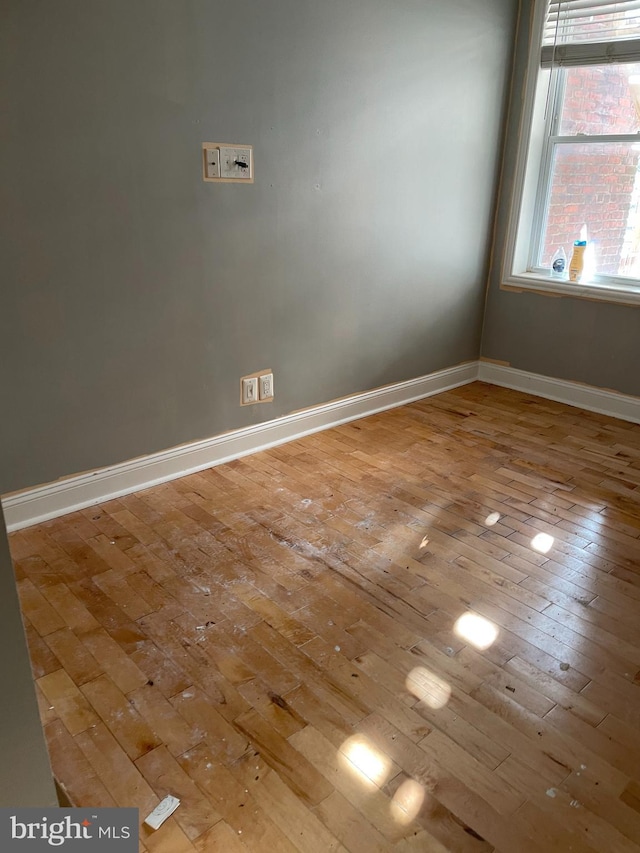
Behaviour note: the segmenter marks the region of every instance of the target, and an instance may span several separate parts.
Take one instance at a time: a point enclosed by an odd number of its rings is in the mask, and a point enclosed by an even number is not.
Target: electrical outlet
[[[234,147],[220,146],[220,176],[224,179],[251,181],[253,180],[253,167],[252,146],[240,146]]]
[[[258,402],[258,381],[257,377],[250,377],[248,378],[243,378],[241,384],[241,403],[244,405],[250,404]]]
[[[273,399],[274,394],[273,385],[273,374],[271,373],[260,375],[258,380],[259,384],[259,399],[262,401]]]
[[[208,180],[220,178],[220,150],[216,147],[203,147],[204,165],[204,177]]]

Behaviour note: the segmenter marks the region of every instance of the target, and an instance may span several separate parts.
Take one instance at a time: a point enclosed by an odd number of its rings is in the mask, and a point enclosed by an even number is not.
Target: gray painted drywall
[[[0,650],[0,680],[3,696],[0,706],[0,807],[31,806],[57,806],[58,803],[39,717],[24,633],[2,512],[0,507]]]
[[[516,59],[508,121],[501,196],[497,215],[492,269],[490,275],[482,344],[482,356],[508,362],[512,367],[552,377],[584,383],[633,395],[640,396],[640,308],[565,297],[556,298],[530,293],[516,293],[500,290],[500,278],[508,217],[512,196],[528,54],[533,0],[523,0],[515,54]]]
[[[478,357],[501,123],[517,5],[509,0],[152,0],[4,0],[0,5],[0,73],[4,119],[0,165],[3,270],[0,374],[6,408],[0,439],[0,493],[171,447],[356,392],[417,376]],[[201,141],[224,141],[254,144],[256,183],[251,186],[209,185],[201,180]],[[268,406],[239,408],[239,377],[265,367],[274,368],[276,400]]]
[[[0,493],[138,456],[390,382],[404,380],[477,357],[500,128],[516,6],[511,0],[245,0],[1,0],[0,10],[2,289],[0,295],[0,385],[4,395],[0,434]],[[11,686],[0,711],[0,803],[16,805],[55,803],[35,702],[3,528],[0,532],[2,684]],[[201,179],[201,141],[253,143],[257,182],[252,186],[206,185]],[[275,371],[276,403],[240,409],[238,377],[265,367]]]

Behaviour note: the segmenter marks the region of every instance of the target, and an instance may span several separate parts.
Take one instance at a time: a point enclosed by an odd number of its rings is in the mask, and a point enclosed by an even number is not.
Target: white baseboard
[[[8,495],[2,501],[7,530],[13,531],[93,505],[174,479],[356,419],[418,400],[474,381],[478,374],[478,362],[474,361],[408,381],[386,386],[288,415],[271,421],[244,428],[94,471]]]
[[[479,363],[478,379],[488,383],[524,392],[598,413],[640,424],[640,398],[598,388],[571,381],[557,379],[483,361]]]
[[[479,380],[640,424],[640,399],[574,382],[551,378],[487,362],[473,361],[408,381],[386,386],[288,415],[270,421],[132,460],[5,496],[2,503],[7,529],[13,531],[242,457],[319,431],[437,394]]]

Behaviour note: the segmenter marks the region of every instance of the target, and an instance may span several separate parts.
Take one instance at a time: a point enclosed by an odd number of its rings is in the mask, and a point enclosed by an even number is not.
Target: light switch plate
[[[241,404],[243,405],[252,404],[258,402],[258,381],[256,377],[250,377],[248,378],[243,378],[241,384]]]

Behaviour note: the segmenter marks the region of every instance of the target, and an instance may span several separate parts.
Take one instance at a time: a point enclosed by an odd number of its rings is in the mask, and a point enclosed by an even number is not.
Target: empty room
[[[0,849],[183,853],[414,853],[640,853],[640,3],[588,0],[0,0],[2,286],[0,292],[0,587]]]

